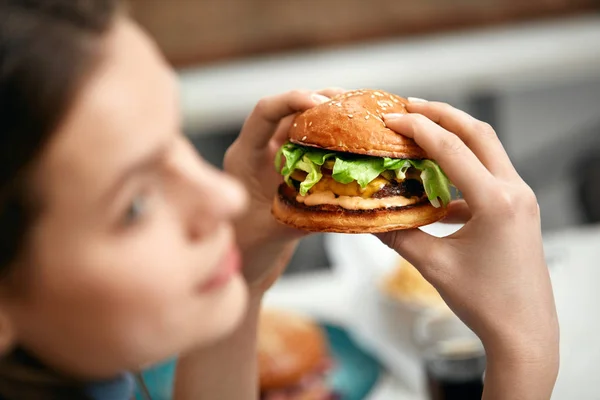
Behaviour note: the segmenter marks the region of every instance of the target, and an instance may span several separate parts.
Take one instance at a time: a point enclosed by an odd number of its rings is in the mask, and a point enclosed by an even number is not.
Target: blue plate
[[[330,349],[335,365],[329,376],[329,382],[333,390],[340,395],[341,400],[363,400],[377,383],[382,371],[381,364],[372,356],[360,348],[352,339],[344,328],[328,324],[321,324],[327,335],[330,345]],[[144,380],[153,400],[170,400],[173,386],[173,376],[176,362],[172,361],[155,367],[143,372]],[[137,393],[135,397],[139,400],[145,400],[141,393]]]
[[[363,400],[376,385],[382,372],[382,366],[375,358],[363,350],[354,342],[345,329],[334,325],[322,324],[322,326],[326,331],[329,340],[331,352],[335,363],[335,367],[329,378],[331,386],[335,392],[339,394],[342,400]]]

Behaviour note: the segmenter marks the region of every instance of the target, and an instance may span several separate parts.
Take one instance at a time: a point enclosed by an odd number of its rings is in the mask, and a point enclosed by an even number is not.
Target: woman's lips
[[[200,291],[204,292],[213,290],[223,286],[230,281],[232,277],[236,275],[241,270],[241,255],[236,245],[232,245],[228,252],[224,256],[218,265],[217,270],[209,280],[203,283],[200,287]]]

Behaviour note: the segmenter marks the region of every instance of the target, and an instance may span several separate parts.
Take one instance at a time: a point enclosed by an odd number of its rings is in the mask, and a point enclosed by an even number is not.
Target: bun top
[[[309,319],[298,315],[280,311],[270,310],[262,310],[260,320],[258,334],[258,359],[261,391],[284,388],[299,384],[303,377],[319,367],[328,354],[325,335],[319,327]]]
[[[407,99],[379,90],[355,90],[336,96],[332,100],[314,107],[300,114],[296,117],[288,134],[290,141],[301,145],[323,148],[329,150],[382,157],[414,159],[424,159],[428,156],[413,140],[403,136],[387,128],[382,118],[383,115],[393,113],[407,113],[406,109]]]

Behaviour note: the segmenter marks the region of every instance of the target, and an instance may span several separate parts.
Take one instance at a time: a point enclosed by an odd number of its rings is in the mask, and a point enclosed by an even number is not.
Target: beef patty
[[[401,182],[391,181],[385,186],[380,190],[373,194],[372,198],[382,198],[396,196],[402,196],[407,198],[416,197],[422,197],[425,193],[422,183],[417,180],[409,179]]]

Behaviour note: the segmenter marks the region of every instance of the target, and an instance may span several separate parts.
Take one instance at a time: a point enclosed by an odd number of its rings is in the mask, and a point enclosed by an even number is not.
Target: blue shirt
[[[131,373],[124,373],[114,379],[103,381],[95,382],[88,385],[85,389],[86,394],[93,400],[129,400],[133,399],[135,388],[135,381]]]
[[[115,378],[101,381],[90,382],[84,386],[84,392],[92,400],[130,400],[134,399],[136,385],[134,377],[131,373],[123,373]],[[21,349],[16,349],[12,355],[17,363],[39,370],[46,368],[36,359]],[[1,395],[0,400],[4,400]]]

